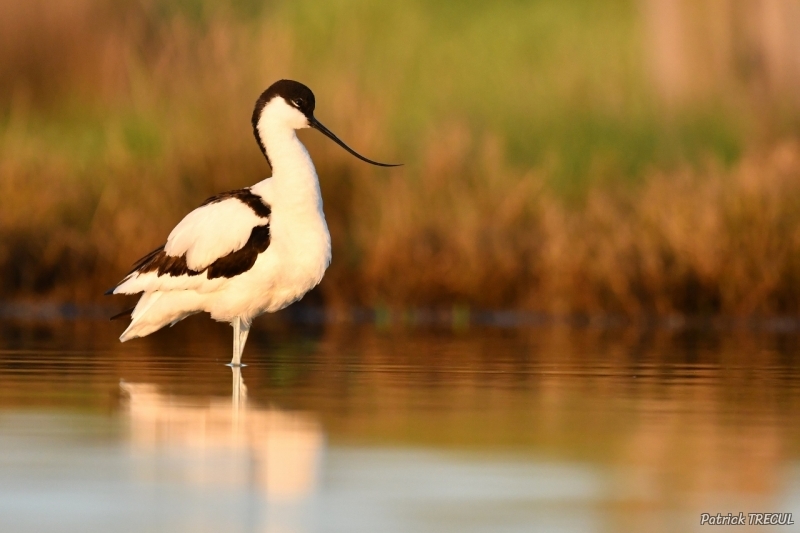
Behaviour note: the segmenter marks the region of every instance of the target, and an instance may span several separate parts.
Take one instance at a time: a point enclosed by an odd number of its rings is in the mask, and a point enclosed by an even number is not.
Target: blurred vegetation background
[[[410,0],[400,3],[359,0],[237,0],[225,3],[197,0],[0,0],[0,298],[91,302],[123,275],[134,260],[162,243],[175,223],[212,193],[254,184],[270,172],[252,137],[249,118],[256,96],[276,79],[293,78],[308,84],[317,94],[317,117],[368,158],[405,162],[400,170],[377,169],[359,162],[315,132],[300,132],[317,165],[334,246],[333,263],[318,292],[326,306],[517,308],[551,313],[696,314],[787,314],[800,309],[800,0],[495,0]]]

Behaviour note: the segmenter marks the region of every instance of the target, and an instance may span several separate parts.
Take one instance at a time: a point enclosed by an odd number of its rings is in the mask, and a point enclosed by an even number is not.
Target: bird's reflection
[[[310,415],[259,406],[247,401],[247,390],[239,367],[232,367],[232,398],[213,397],[203,400],[164,394],[155,385],[147,383],[121,383],[129,420],[129,440],[133,450],[153,459],[149,469],[146,460],[137,474],[158,481],[175,481],[213,488],[234,486],[254,490],[271,502],[299,502],[311,495],[315,490],[325,438],[319,425]]]
[[[241,374],[241,366],[232,366],[232,412],[235,419],[238,419],[240,412],[244,408],[247,397],[247,388]]]

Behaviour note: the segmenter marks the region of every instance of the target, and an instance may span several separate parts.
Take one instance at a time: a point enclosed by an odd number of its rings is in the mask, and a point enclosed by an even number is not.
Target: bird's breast
[[[291,280],[301,286],[311,282],[311,287],[318,283],[330,262],[331,256],[331,244],[330,237],[324,216],[320,210],[303,213],[282,213],[276,209],[271,220],[271,240],[270,244],[276,263],[276,270],[284,280]]]

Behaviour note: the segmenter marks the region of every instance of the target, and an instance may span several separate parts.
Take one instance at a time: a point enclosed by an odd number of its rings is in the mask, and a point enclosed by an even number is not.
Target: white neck
[[[298,138],[294,129],[262,120],[258,125],[259,133],[264,144],[273,170],[271,187],[276,200],[281,199],[278,203],[286,205],[307,204],[308,207],[321,210],[322,204],[318,178],[312,161],[307,151]],[[265,186],[266,179],[252,187],[253,192],[260,194],[259,190]]]
[[[270,224],[270,248],[279,251],[283,268],[289,269],[283,274],[293,279],[299,279],[299,296],[319,282],[331,259],[331,242],[323,211],[319,183],[315,168],[307,151],[296,135],[296,129],[308,127],[307,119],[295,109],[289,107],[282,98],[276,98],[265,106],[257,125],[258,135],[265,148],[273,169],[272,177],[252,186],[251,190],[262,197],[271,207]]]

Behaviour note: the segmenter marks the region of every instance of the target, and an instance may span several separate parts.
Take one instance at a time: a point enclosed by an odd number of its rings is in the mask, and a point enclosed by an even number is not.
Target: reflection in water
[[[313,495],[317,482],[324,442],[321,426],[308,415],[261,407],[247,401],[247,389],[239,368],[232,368],[232,397],[196,400],[164,394],[151,384],[122,382],[120,386],[127,396],[126,405],[130,431],[129,441],[135,451],[150,455],[153,459],[150,471],[141,471],[142,477],[157,480],[166,475],[171,479],[201,487],[237,486],[250,488],[263,496],[268,503],[300,504]],[[164,457],[175,459],[166,471],[162,461]]]
[[[706,531],[699,526],[699,512],[775,511],[800,513],[800,330],[772,333],[741,330],[702,333],[656,329],[548,328],[470,330],[456,333],[415,329],[382,330],[358,326],[328,326],[316,337],[302,330],[254,332],[252,340],[259,354],[247,369],[229,372],[209,354],[228,350],[208,328],[166,330],[157,342],[119,345],[104,323],[53,325],[50,330],[6,329],[0,320],[0,531],[142,531],[379,532],[590,531],[637,532]],[[125,396],[121,404],[114,394],[123,375]],[[792,530],[742,527],[736,531]]]

